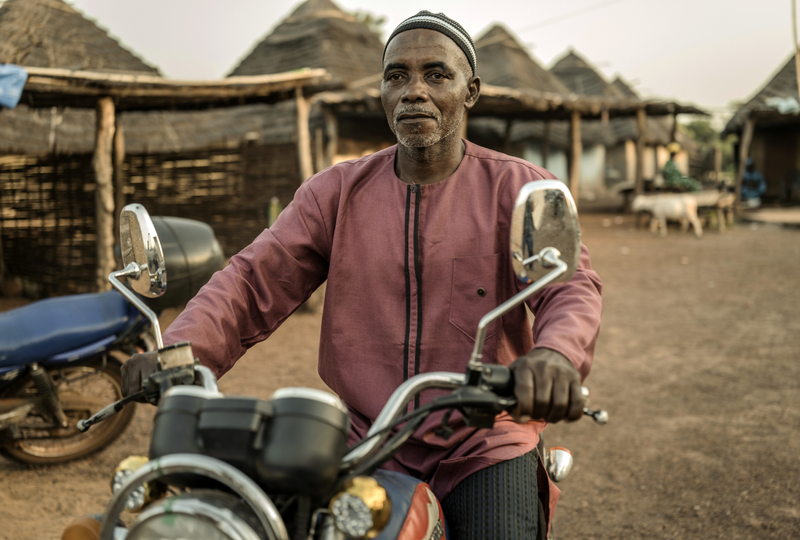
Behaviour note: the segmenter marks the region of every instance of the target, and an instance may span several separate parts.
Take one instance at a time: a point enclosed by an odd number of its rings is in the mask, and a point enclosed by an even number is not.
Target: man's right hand
[[[123,397],[126,397],[142,390],[144,384],[152,373],[158,370],[158,351],[154,350],[145,353],[135,354],[121,366],[122,388]],[[144,402],[145,400],[143,396],[140,401]]]

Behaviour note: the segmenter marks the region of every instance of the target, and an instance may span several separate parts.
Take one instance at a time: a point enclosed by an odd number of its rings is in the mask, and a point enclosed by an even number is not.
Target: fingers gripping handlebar
[[[468,369],[468,385],[472,381],[477,381],[477,385],[483,389],[491,392],[502,398],[506,398],[508,404],[503,406],[503,410],[510,411],[516,406],[517,402],[514,391],[514,374],[508,367],[499,365],[482,364],[479,374],[472,375],[472,371]],[[601,425],[608,423],[608,413],[604,410],[593,410],[584,406],[583,411],[584,415],[592,417],[595,422]],[[588,399],[589,391],[587,387],[581,387],[581,393],[584,399]]]

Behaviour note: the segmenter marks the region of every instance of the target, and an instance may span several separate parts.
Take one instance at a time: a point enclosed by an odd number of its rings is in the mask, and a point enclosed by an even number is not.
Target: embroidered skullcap
[[[473,76],[475,74],[477,61],[474,44],[470,36],[459,23],[449,18],[442,13],[434,13],[424,10],[405,20],[398,25],[389,37],[384,48],[384,59],[385,57],[386,49],[393,38],[400,33],[411,29],[422,28],[434,30],[444,34],[448,37],[460,47],[466,56],[472,69]]]

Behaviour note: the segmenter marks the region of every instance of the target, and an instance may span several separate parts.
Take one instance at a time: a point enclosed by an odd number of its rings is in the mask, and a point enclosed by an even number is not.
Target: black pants
[[[538,451],[534,450],[518,458],[497,464],[479,471],[463,480],[447,497],[442,504],[452,540],[491,540],[495,539],[522,540],[537,540],[538,536],[539,515],[540,509],[537,485]]]

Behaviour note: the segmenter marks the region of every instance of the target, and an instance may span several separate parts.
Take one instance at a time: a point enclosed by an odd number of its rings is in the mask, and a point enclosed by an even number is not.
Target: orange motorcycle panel
[[[397,540],[446,540],[445,531],[445,520],[441,505],[426,483],[419,483],[414,490],[409,510],[402,528]]]

